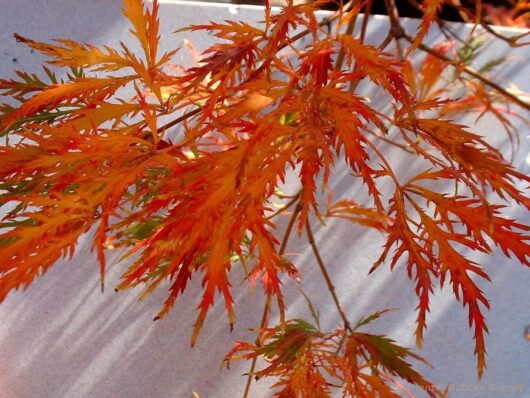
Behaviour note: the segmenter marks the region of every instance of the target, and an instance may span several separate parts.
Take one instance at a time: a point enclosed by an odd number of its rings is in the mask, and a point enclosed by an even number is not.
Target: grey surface
[[[199,278],[194,279],[192,285],[167,318],[159,322],[152,321],[167,293],[161,288],[142,302],[137,301],[138,290],[115,294],[110,287],[102,295],[99,288],[98,266],[90,248],[90,237],[83,237],[74,260],[61,262],[24,292],[12,293],[0,307],[0,398],[113,397],[189,397],[194,389],[204,398],[241,396],[248,363],[234,364],[229,371],[219,368],[223,358],[236,340],[253,337],[247,330],[259,324],[263,302],[260,294],[251,297],[245,288],[239,289],[235,307],[238,319],[234,333],[229,332],[222,301],[210,312],[196,348],[190,349],[191,325],[200,296]],[[442,388],[452,382],[453,397],[530,397],[530,343],[523,338],[524,326],[530,323],[530,271],[496,251],[494,256],[476,258],[492,276],[493,284],[480,283],[493,306],[487,317],[490,333],[488,339],[488,368],[481,382],[476,378],[472,334],[468,328],[466,311],[454,299],[450,290],[437,291],[433,300],[422,354],[433,364],[434,370],[425,367],[424,372]],[[377,309],[399,307],[370,329],[386,334],[413,348],[416,297],[402,267],[397,266],[393,276],[384,266],[375,275],[367,276],[367,272],[380,252],[382,237],[377,234],[362,234],[345,221],[328,222],[328,230],[316,230],[316,237],[336,282],[338,292],[350,317],[356,319]],[[43,40],[60,37],[95,43],[115,45],[120,41],[131,42],[126,21],[120,14],[118,0],[75,1],[69,0],[3,0],[0,12],[0,77],[13,76],[14,69],[35,70],[42,58],[14,42],[12,32]],[[182,38],[169,33],[182,26],[207,20],[240,19],[251,21],[262,18],[256,8],[208,5],[208,7],[161,2],[163,41],[170,47],[179,45]],[[334,308],[310,252],[295,238],[288,249],[302,272],[302,286],[320,310],[323,327],[331,328],[339,324]],[[495,79],[504,83],[515,82],[523,89],[530,90],[530,70],[523,50],[513,51],[519,58],[506,66]],[[295,283],[286,283],[286,292],[291,303],[289,316],[307,316],[307,307]],[[338,167],[332,186],[336,197],[345,197],[356,189],[344,168]],[[520,125],[521,147],[514,163],[527,174],[530,168],[525,159],[530,149],[529,130]],[[496,124],[484,119],[477,128],[502,146],[507,141]],[[125,265],[116,263],[118,253],[111,253],[107,284],[111,287],[117,281]],[[269,385],[260,380],[253,389],[252,397],[271,397]],[[386,33],[385,19],[380,17],[369,37],[375,41]],[[210,39],[187,35],[200,49],[204,49]],[[487,56],[507,53],[508,49],[501,45],[493,45]],[[529,215],[514,209],[512,217],[529,221]],[[242,275],[236,270],[231,277],[234,285],[238,285]]]

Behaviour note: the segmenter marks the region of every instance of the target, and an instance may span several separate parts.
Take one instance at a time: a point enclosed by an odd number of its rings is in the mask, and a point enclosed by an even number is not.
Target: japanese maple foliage
[[[485,310],[490,304],[480,289],[480,279],[490,280],[482,266],[464,256],[463,249],[490,254],[495,246],[527,267],[530,263],[529,227],[503,216],[503,207],[512,200],[529,209],[530,199],[519,188],[528,185],[530,178],[511,167],[499,150],[465,126],[450,121],[454,116],[492,114],[515,142],[517,133],[510,121],[516,105],[528,112],[528,103],[486,78],[494,63],[478,71],[470,68],[475,56],[450,42],[430,48],[422,42],[444,1],[425,0],[423,21],[415,38],[402,29],[392,0],[386,2],[390,17],[389,36],[377,47],[364,40],[369,2],[342,3],[338,12],[322,21],[315,13],[324,2],[287,6],[277,12],[266,6],[263,23],[254,25],[241,21],[212,22],[179,30],[210,33],[221,40],[206,50],[197,66],[174,68],[173,51],[161,55],[157,1],[148,7],[139,0],[124,0],[123,11],[143,52],[64,40],[42,43],[16,35],[17,40],[49,57],[50,64],[69,72],[61,79],[44,66],[44,77],[18,71],[19,80],[0,80],[0,90],[10,100],[0,108],[0,134],[6,141],[0,148],[0,203],[6,210],[0,225],[0,302],[13,290],[25,288],[63,256],[73,256],[79,236],[95,230],[93,245],[99,259],[102,287],[105,279],[105,249],[123,247],[128,261],[118,291],[143,284],[146,293],[169,281],[169,294],[156,319],[166,316],[195,273],[203,278],[203,293],[192,335],[192,345],[218,295],[222,296],[230,325],[236,323],[229,274],[235,262],[244,265],[250,287],[260,283],[268,300],[255,343],[238,342],[226,360],[252,359],[251,377],[277,376],[277,397],[329,397],[335,389],[350,397],[397,397],[404,388],[399,379],[415,384],[433,396],[442,394],[407,363],[421,358],[386,337],[358,331],[383,313],[377,313],[351,327],[311,232],[309,218],[338,217],[385,234],[386,242],[371,272],[386,264],[414,280],[418,299],[417,342],[421,347],[433,287],[449,283],[457,300],[467,308],[474,333],[479,376],[485,371]],[[286,304],[282,288],[282,278],[297,278],[299,268],[284,256],[290,233],[306,233],[344,326],[329,332],[302,319],[285,319]],[[317,198],[332,177],[334,165],[343,158],[355,179],[362,181],[368,201],[362,205],[350,197],[322,205]],[[297,175],[302,189],[290,196],[288,204],[274,213],[274,205],[288,173]],[[395,157],[387,157],[380,143],[401,151],[403,156],[422,165],[412,176],[399,174]],[[379,109],[357,91],[360,84],[373,86],[391,109]],[[276,215],[291,215],[287,230],[280,235]],[[268,326],[268,314],[275,307],[280,315],[280,325]],[[428,53],[418,65],[406,58],[414,51]],[[356,20],[364,19],[360,37],[351,35]],[[269,365],[256,371],[255,358],[263,357]],[[393,40],[398,45],[396,54],[383,51]],[[308,45],[297,47],[299,38],[309,35]],[[443,74],[450,76],[450,83],[439,84]],[[244,395],[249,395],[250,378]]]

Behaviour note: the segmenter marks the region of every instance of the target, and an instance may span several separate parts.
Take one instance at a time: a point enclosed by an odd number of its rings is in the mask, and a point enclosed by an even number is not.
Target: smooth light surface
[[[188,398],[194,389],[204,398],[229,398],[241,396],[245,380],[241,375],[249,368],[247,363],[235,363],[229,371],[221,367],[222,360],[235,341],[254,336],[247,330],[259,324],[263,303],[260,290],[252,297],[243,286],[236,297],[237,324],[234,332],[230,334],[221,300],[209,315],[196,348],[189,348],[191,329],[200,295],[200,278],[195,278],[191,287],[165,320],[152,322],[167,293],[163,287],[142,302],[137,301],[139,290],[116,294],[112,289],[125,265],[116,263],[119,253],[109,253],[108,289],[101,294],[98,267],[88,235],[81,241],[75,259],[57,264],[24,293],[12,293],[0,307],[0,398],[141,398]],[[472,334],[467,325],[467,310],[455,301],[450,290],[437,291],[434,297],[423,350],[419,351],[435,368],[423,370],[442,389],[451,383],[452,397],[530,397],[530,342],[523,338],[524,327],[530,323],[530,271],[497,252],[493,257],[476,257],[492,276],[493,284],[480,283],[493,306],[487,317],[490,333],[488,337],[488,367],[483,380],[476,379]],[[382,308],[400,308],[373,325],[370,330],[386,334],[413,348],[416,297],[413,284],[407,280],[403,267],[397,266],[393,275],[384,267],[370,277],[366,274],[381,250],[382,238],[376,234],[363,234],[355,227],[343,221],[331,222],[323,229],[313,229],[348,314],[354,320]],[[121,41],[132,43],[128,24],[119,11],[119,0],[19,0],[2,2],[0,18],[0,77],[14,77],[14,69],[37,71],[43,58],[13,41],[12,32],[40,40],[65,37],[86,42],[116,45]],[[263,19],[259,8],[209,4],[205,6],[166,1],[161,4],[163,49],[179,46],[185,36],[202,51],[212,42],[210,38],[196,34],[176,35],[171,32],[185,25],[203,23],[208,20],[239,19],[250,22]],[[321,312],[322,327],[330,329],[338,325],[338,317],[309,249],[294,238],[288,249],[302,273],[301,286]],[[494,78],[502,83],[513,82],[530,92],[530,68],[523,50],[509,52],[515,57]],[[337,167],[332,187],[336,198],[347,197],[358,189],[344,167]],[[308,316],[307,305],[297,285],[288,282],[288,300],[293,303],[289,317]],[[522,171],[528,173],[530,166],[525,160],[530,150],[530,131],[520,124],[521,145],[514,164]],[[508,149],[506,137],[494,122],[484,119],[476,129]],[[369,38],[375,42],[381,41],[387,30],[386,20],[382,17],[370,25]],[[269,385],[261,381],[254,385],[252,397],[272,397]],[[507,54],[509,49],[500,44],[490,45],[484,58]],[[237,289],[243,276],[236,269],[231,280]],[[514,210],[512,217],[529,222],[528,214]],[[190,55],[181,50],[176,62],[189,62]],[[403,171],[413,169],[415,165],[403,164]]]

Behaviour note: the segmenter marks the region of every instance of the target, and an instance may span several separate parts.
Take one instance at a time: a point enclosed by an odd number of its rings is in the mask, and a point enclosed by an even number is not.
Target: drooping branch
[[[306,223],[306,229],[308,240],[325,281],[328,289],[332,297],[336,307],[343,321],[345,329],[351,332],[352,330],[350,323],[341,305],[335,290],[335,287],[331,279],[326,266],[321,256],[315,241],[314,236],[308,220]]]
[[[487,78],[469,66],[464,66],[459,62],[453,60],[443,54],[435,49],[428,46],[422,43],[418,44],[419,49],[458,68],[467,74],[475,78],[496,91],[503,96],[530,112],[530,103],[524,101],[517,96],[511,93],[501,86],[493,81]],[[402,37],[411,43],[415,40],[412,37],[403,31],[403,35]]]
[[[200,106],[187,112],[162,126],[157,131],[157,135],[160,136],[168,129],[177,125],[198,114],[203,110]],[[330,24],[340,17],[343,12],[351,10],[356,0],[351,0],[343,6],[341,10],[335,12],[327,18],[324,18],[317,24],[322,27]],[[278,52],[292,44],[306,36],[312,32],[310,29],[306,29],[287,39],[286,41],[278,46]],[[248,83],[261,74],[262,71],[267,67],[267,63],[264,63],[255,70],[252,74],[243,84]]]
[[[285,253],[286,248],[291,235],[297,218],[302,209],[300,202],[300,192],[298,192],[295,197],[298,203],[291,216],[282,240],[280,246],[278,254],[281,256]],[[260,333],[266,326],[268,322],[268,317],[271,307],[271,302],[269,297],[267,297],[262,316],[259,329],[257,332],[258,336],[255,343],[258,347],[261,343],[260,338]],[[243,398],[248,398],[250,391],[257,362],[257,357],[254,357],[251,362],[243,395]]]
[[[458,68],[467,74],[475,78],[496,91],[508,99],[514,102],[525,109],[530,111],[530,104],[522,100],[517,96],[511,93],[498,84],[484,76],[470,67],[453,60],[436,50],[422,43],[417,43],[417,47],[423,51]],[[387,9],[391,26],[391,32],[396,40],[396,42],[401,38],[405,39],[411,44],[415,42],[414,38],[406,32],[400,23],[396,5],[394,0],[385,0],[385,4]]]

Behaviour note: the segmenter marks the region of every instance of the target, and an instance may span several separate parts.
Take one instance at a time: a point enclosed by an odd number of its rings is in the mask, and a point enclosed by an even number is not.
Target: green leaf
[[[27,219],[19,220],[15,220],[3,222],[0,222],[0,228],[14,228],[28,226],[35,226],[39,225],[39,221],[35,219],[29,218],[25,218]]]
[[[319,310],[315,308],[314,304],[312,302],[302,289],[299,289],[305,299],[311,314],[311,315],[317,326],[317,327],[319,331],[321,327],[320,325]]]
[[[506,62],[508,58],[506,56],[502,56],[493,59],[489,61],[481,67],[478,71],[480,73],[486,73],[491,71],[498,66]]]
[[[386,309],[378,311],[372,314],[365,318],[361,318],[354,327],[353,329],[356,330],[361,327],[368,324],[377,319],[384,314],[392,311],[397,310],[394,308],[388,308],[390,309]]]
[[[372,354],[371,358],[374,363],[379,365],[392,374],[396,375],[410,382],[421,385],[426,383],[425,379],[417,372],[413,368],[405,359],[408,357],[418,360],[429,365],[423,358],[415,354],[410,350],[395,343],[392,339],[379,335],[359,333],[355,333],[354,336],[355,339],[362,342],[366,349]]]
[[[160,225],[164,218],[160,216],[154,216],[151,218],[145,220],[141,222],[137,222],[128,227],[125,234],[131,241],[140,241],[148,238],[153,235],[153,234],[158,227]]]
[[[17,236],[1,237],[0,235],[0,248],[8,245],[15,242],[21,238]]]

